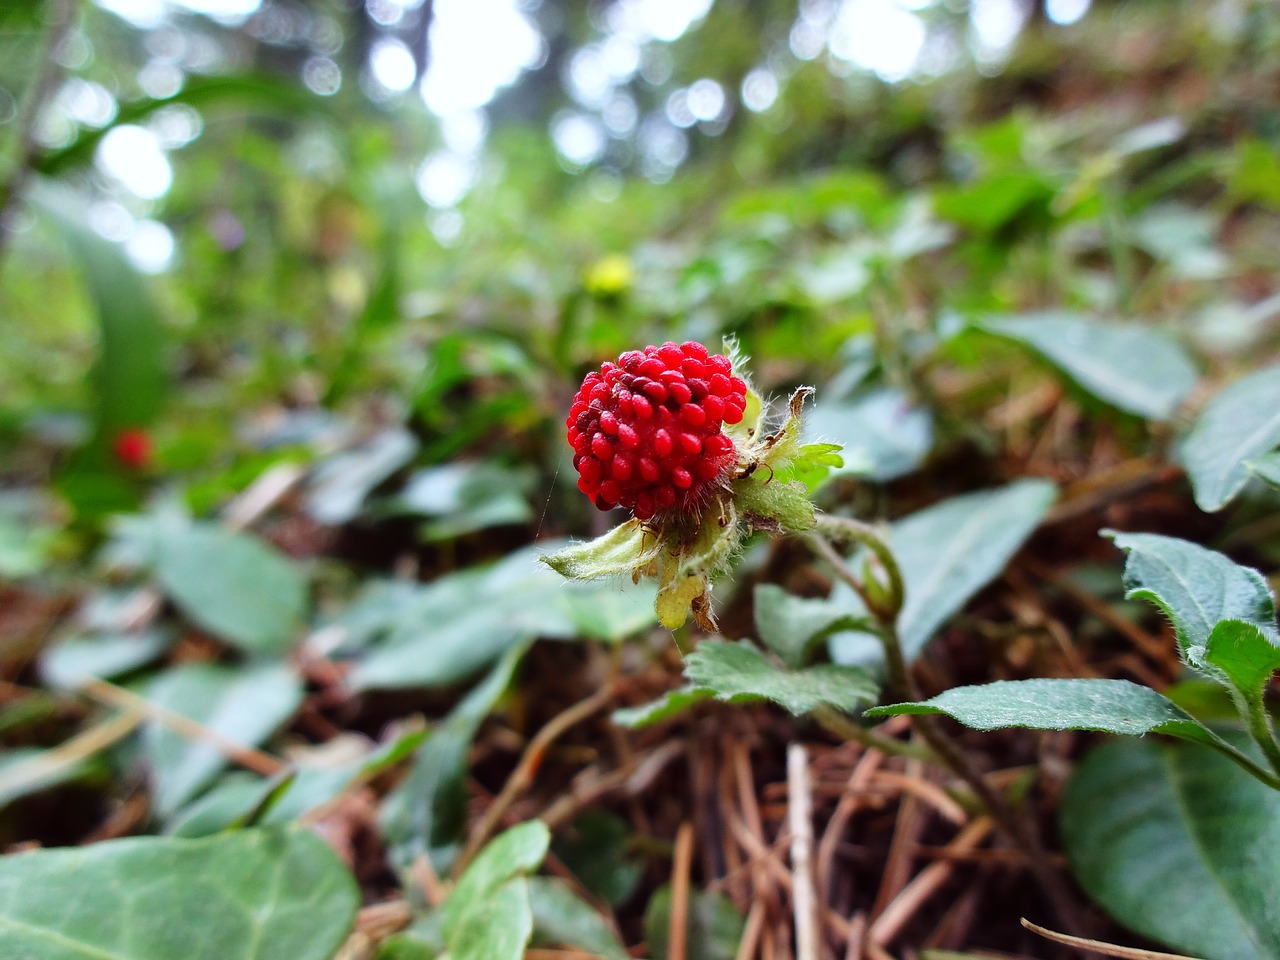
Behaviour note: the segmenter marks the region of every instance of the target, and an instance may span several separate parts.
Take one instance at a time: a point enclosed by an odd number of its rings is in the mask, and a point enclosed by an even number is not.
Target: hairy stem
[[[1084,929],[1071,892],[1061,876],[1049,866],[1048,856],[1031,821],[1009,805],[1003,796],[991,786],[963,749],[931,715],[912,715],[911,722],[941,762],[967,784],[1010,842],[1022,851],[1034,876],[1068,928],[1076,933]],[[881,563],[887,577],[886,603],[871,612],[878,618],[890,693],[901,700],[918,701],[922,696],[907,666],[897,629],[897,616],[904,594],[900,571],[886,544],[871,526],[841,518],[821,517],[817,528],[821,536],[813,538],[816,547],[841,579],[863,595],[865,588],[827,537],[829,530],[837,541],[860,543],[869,548]]]
[[[1268,717],[1262,693],[1260,690],[1257,696],[1247,697],[1241,711],[1244,717],[1249,733],[1266,757],[1277,776],[1270,781],[1270,785],[1280,790],[1280,747]]]

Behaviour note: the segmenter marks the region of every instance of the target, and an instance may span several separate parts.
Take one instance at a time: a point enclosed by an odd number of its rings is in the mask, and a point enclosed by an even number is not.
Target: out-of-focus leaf
[[[251,535],[232,532],[210,523],[165,527],[159,534],[151,564],[155,576],[182,611],[200,626],[250,653],[281,653],[291,646],[304,615],[307,598],[306,581],[292,561]]]
[[[545,825],[535,819],[511,828],[491,841],[468,866],[442,909],[444,932],[450,955],[458,960],[521,960],[534,926],[526,876],[538,868],[547,852],[551,835]]]
[[[806,417],[805,435],[815,440],[831,440],[841,445],[843,464],[835,473],[862,476],[880,482],[891,480],[916,470],[933,446],[933,419],[926,410],[913,406],[905,394],[894,389],[881,389],[851,400],[829,403],[818,402]]]
[[[108,841],[85,846],[12,855],[0,859],[0,930],[9,955],[54,960],[171,960],[177,956],[197,960],[329,960],[346,937],[359,905],[359,892],[351,874],[325,842],[306,829],[288,828],[281,830],[232,832],[200,840],[145,837]]]
[[[507,688],[525,652],[524,646],[510,650],[489,675],[468,694],[419,748],[408,777],[384,799],[380,816],[380,823],[393,865],[406,871],[419,856],[427,855],[438,872],[446,871],[454,859],[466,822],[466,784],[468,751],[480,725]]]
[[[1280,847],[1280,794],[1259,782],[1216,753],[1193,744],[1161,744],[1143,739],[1107,743],[1090,753],[1078,767],[1066,791],[1060,813],[1061,832],[1073,874],[1088,894],[1122,924],[1183,954],[1237,960],[1273,960],[1280,955],[1280,864],[1271,852]]]
[[[640,728],[652,725],[671,718],[698,704],[713,698],[714,694],[708,689],[696,686],[685,686],[667,692],[658,699],[636,707],[618,709],[612,715],[612,721],[624,727]]]
[[[605,960],[630,960],[630,955],[611,927],[595,909],[581,899],[563,880],[535,877],[526,881],[534,922],[534,941],[584,949]]]
[[[402,428],[393,428],[377,435],[358,447],[335,456],[317,468],[312,478],[306,500],[307,510],[320,522],[331,525],[346,523],[357,515],[368,494],[377,486],[410,461],[417,449],[417,443],[412,434]]]
[[[110,679],[145,665],[156,659],[172,645],[173,636],[165,631],[153,629],[136,634],[93,634],[67,638],[42,652],[39,668],[42,679],[52,687],[67,690],[73,689],[89,678]]]
[[[492,566],[446,575],[418,590],[416,600],[400,607],[384,638],[373,645],[357,663],[348,681],[357,689],[387,689],[448,685],[469,677],[507,651],[537,637],[571,640],[580,638],[585,630],[601,629],[601,639],[610,639],[639,621],[629,600],[616,605],[617,616],[603,614],[623,588],[611,580],[568,585],[552,570],[536,561],[548,544],[537,544],[513,553]],[[603,603],[599,616],[584,616],[582,611],[599,597]]]
[[[1154,257],[1167,263],[1176,274],[1189,279],[1213,279],[1221,276],[1231,267],[1227,255],[1214,244],[1215,224],[1206,212],[1182,204],[1155,204],[1135,217],[1132,224],[1135,242]]]
[[[404,488],[390,503],[391,510],[433,518],[422,527],[422,536],[428,540],[448,539],[491,527],[526,523],[534,516],[526,495],[533,484],[533,476],[527,471],[509,469],[493,463],[477,462],[448,464],[419,471],[410,476]]]
[[[1197,370],[1184,349],[1163,330],[1144,325],[1103,322],[1068,313],[1046,312],[1003,318],[988,318],[978,324],[982,330],[1020,342],[1047,359],[1093,395],[1127,412],[1157,420],[1168,420],[1196,384]]]
[[[1220,509],[1239,493],[1250,475],[1247,463],[1280,447],[1280,366],[1272,366],[1243,377],[1222,390],[1210,400],[1178,448],[1178,458],[1186,469],[1192,484],[1196,501],[1202,510],[1212,512]]]
[[[837,630],[854,628],[869,623],[871,619],[852,616],[844,605],[827,600],[797,597],[774,584],[760,584],[755,587],[753,606],[756,627],[762,642],[781,658],[787,666],[794,669],[804,665],[811,650],[831,633]]]
[[[1255,475],[1274,487],[1280,488],[1280,451],[1271,453],[1246,462],[1247,468]]]
[[[734,960],[744,927],[744,920],[728,897],[711,891],[693,892],[690,898],[686,931],[686,955],[701,960]],[[653,894],[645,913],[644,926],[649,953],[654,958],[668,957],[672,899],[672,887],[666,884]]]
[[[152,680],[142,692],[149,701],[173,711],[238,744],[257,747],[290,718],[302,703],[303,691],[301,681],[284,665],[268,664],[235,668],[211,664],[189,664],[170,669]],[[170,816],[212,782],[227,763],[226,756],[213,745],[189,739],[158,724],[149,724],[143,744],[155,784],[155,807],[162,816]]]
[[[616,815],[600,809],[590,809],[575,819],[567,836],[562,833],[553,845],[554,854],[577,878],[589,892],[616,907],[628,899],[635,890],[643,874],[643,865],[627,854],[633,831],[628,822]]]

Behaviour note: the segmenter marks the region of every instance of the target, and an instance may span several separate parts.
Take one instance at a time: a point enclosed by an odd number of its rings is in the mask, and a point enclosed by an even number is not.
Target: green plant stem
[[[1257,696],[1248,697],[1242,711],[1249,733],[1264,754],[1278,778],[1280,778],[1280,746],[1268,718],[1261,690]],[[1280,779],[1273,779],[1270,784],[1276,789],[1280,789]]]
[[[1246,754],[1242,752],[1228,742],[1215,736],[1209,741],[1198,741],[1215,750],[1236,764],[1256,779],[1274,789],[1280,791],[1280,773],[1274,773],[1256,762]]]
[[[838,546],[856,543],[867,547],[877,559],[886,576],[886,595],[882,602],[869,597],[864,587],[852,574],[847,578],[842,576],[859,594],[881,621],[895,621],[905,599],[905,589],[900,569],[890,549],[876,529],[870,525],[854,519],[819,513],[816,519],[814,543],[827,559],[838,563],[837,572],[842,568],[847,572],[847,566],[837,552]]]
[[[966,783],[1009,840],[1022,851],[1034,876],[1070,931],[1081,934],[1085,929],[1070,890],[1058,874],[1050,868],[1048,855],[1031,823],[993,788],[964,751],[931,715],[911,715],[912,724],[941,762]],[[907,666],[897,629],[897,613],[904,595],[900,571],[886,544],[869,525],[840,518],[821,517],[817,530],[825,536],[827,530],[845,534],[844,540],[864,544],[878,557],[888,579],[888,598],[898,601],[892,612],[873,610],[879,621],[882,646],[884,651],[888,684],[891,694],[903,701],[919,701],[923,698]],[[820,536],[814,538],[815,545],[840,578],[864,596],[865,588],[831,543]]]
[[[835,709],[828,707],[820,707],[811,714],[821,726],[837,737],[855,742],[869,749],[873,749],[890,756],[919,759],[934,763],[940,762],[939,756],[932,750],[925,746],[882,735],[869,728],[863,727],[852,721]]]

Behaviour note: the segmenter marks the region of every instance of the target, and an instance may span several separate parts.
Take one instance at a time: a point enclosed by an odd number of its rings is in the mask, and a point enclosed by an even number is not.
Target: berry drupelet
[[[736,462],[738,453],[732,440],[722,430],[722,425],[741,423],[746,403],[746,382],[733,374],[731,361],[695,342],[669,343],[623,353],[616,363],[608,362],[586,376],[566,420],[580,490],[603,511],[620,505],[631,509],[638,520],[646,521],[661,513],[688,509],[702,502],[708,492]]]

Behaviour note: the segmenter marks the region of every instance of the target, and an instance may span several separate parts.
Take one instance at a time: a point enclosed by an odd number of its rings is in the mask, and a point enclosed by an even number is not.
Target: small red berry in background
[[[149,434],[141,428],[127,428],[119,431],[112,440],[112,451],[118,463],[131,470],[139,470],[149,465],[153,454],[153,446]]]
[[[742,420],[746,403],[746,381],[734,375],[730,359],[695,342],[669,343],[628,352],[587,375],[574,400],[566,422],[580,489],[603,511],[618,506],[629,507],[640,521],[664,512],[679,512],[698,504],[736,463],[737,451],[732,439],[722,432],[723,424],[737,424]]]

